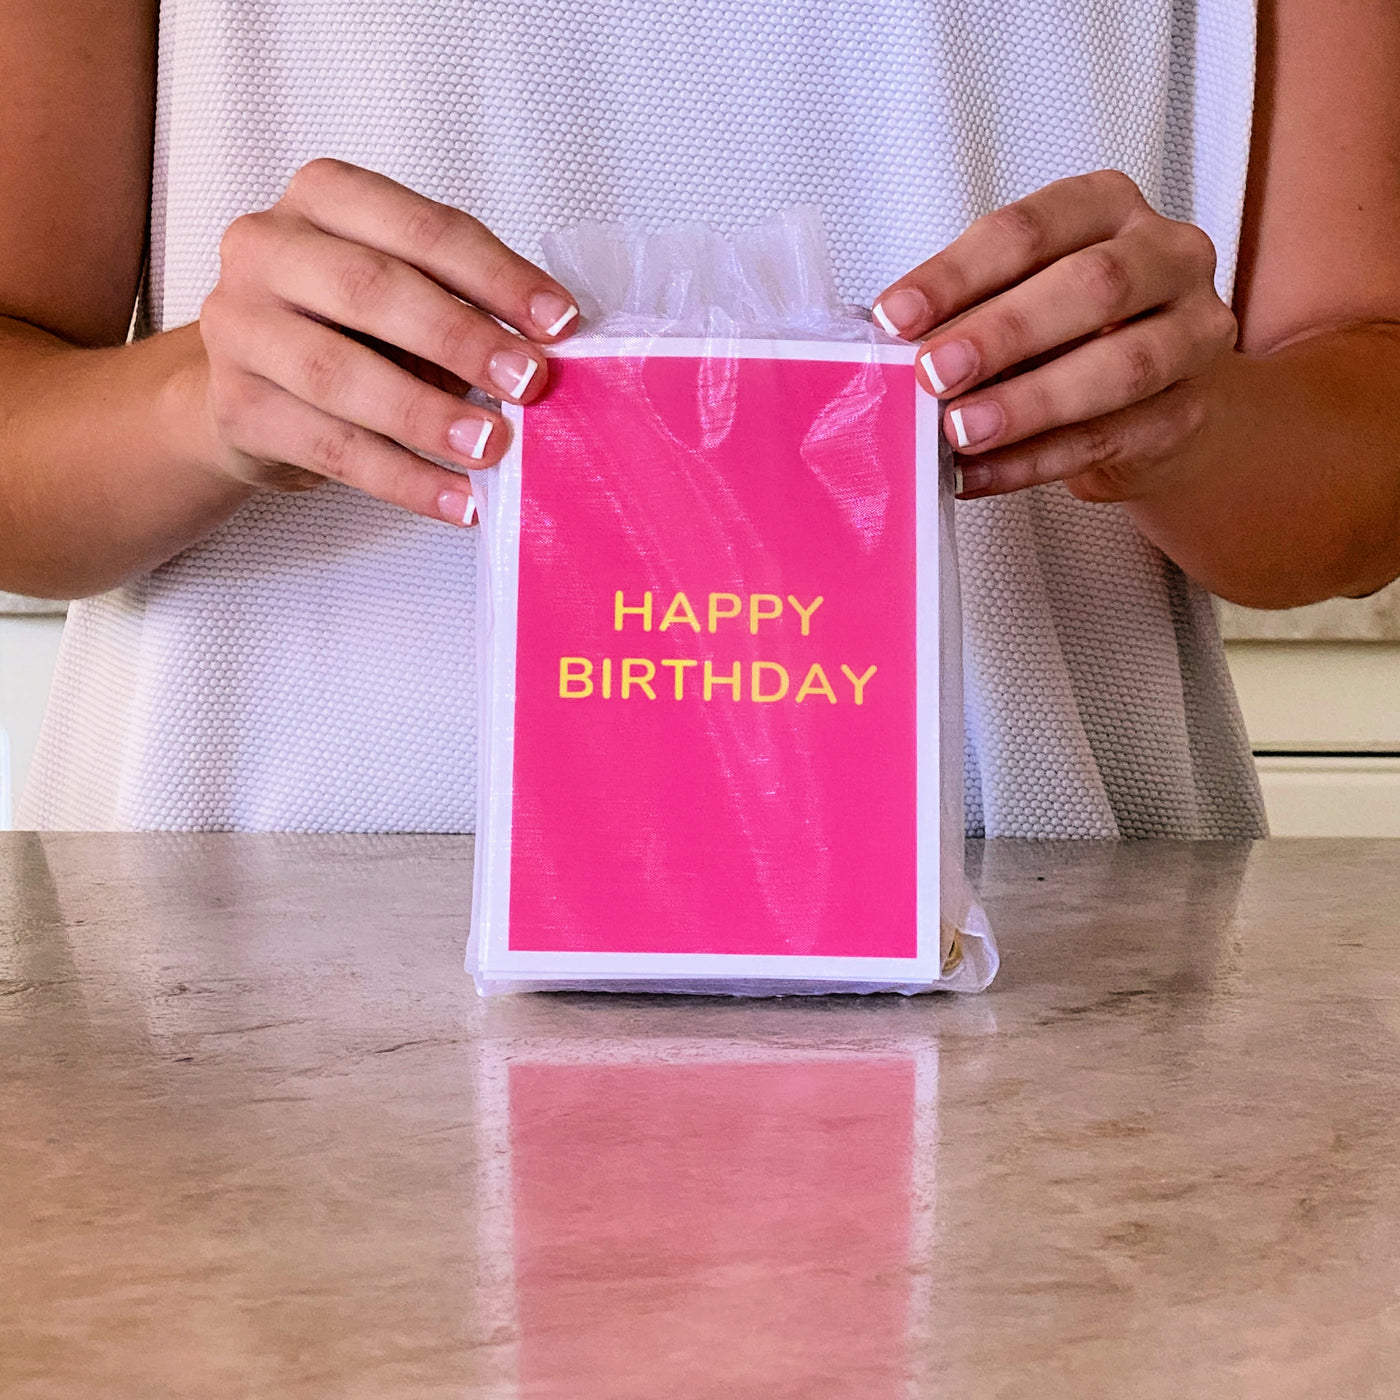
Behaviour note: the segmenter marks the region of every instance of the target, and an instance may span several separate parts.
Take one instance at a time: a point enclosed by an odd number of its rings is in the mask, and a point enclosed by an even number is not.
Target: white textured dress
[[[584,218],[706,219],[731,232],[795,202],[822,209],[843,294],[858,303],[947,243],[977,216],[1058,177],[1112,165],[1129,172],[1163,213],[1201,223],[1217,243],[1221,292],[1231,289],[1247,163],[1255,43],[1250,0],[442,0],[166,0],[162,7],[148,317],[156,330],[192,321],[217,277],[219,234],[236,215],[271,204],[299,164],[326,154],[364,165],[478,215],[524,255],[538,257],[540,235]],[[258,498],[210,538],[143,579],[72,608],[47,722],[20,819],[40,828],[469,831],[475,814],[474,536],[409,516],[340,487]],[[1208,599],[1147,543],[1118,507],[1084,505],[1054,487],[958,506],[966,626],[968,829],[993,835],[1227,837],[1260,833],[1262,807]]]

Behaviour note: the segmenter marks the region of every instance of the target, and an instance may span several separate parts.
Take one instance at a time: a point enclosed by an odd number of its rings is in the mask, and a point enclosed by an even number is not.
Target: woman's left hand
[[[1149,206],[1132,180],[1120,171],[1102,171],[1056,182],[977,221],[947,248],[895,283],[875,303],[880,325],[907,340],[924,339],[917,364],[925,385],[945,402],[944,431],[958,453],[963,497],[989,496],[1060,479],[1083,501],[1118,501],[1135,499],[1158,489],[1206,420],[1201,377],[1236,345],[1237,323],[1214,289],[1215,251],[1201,228],[1162,217]]]

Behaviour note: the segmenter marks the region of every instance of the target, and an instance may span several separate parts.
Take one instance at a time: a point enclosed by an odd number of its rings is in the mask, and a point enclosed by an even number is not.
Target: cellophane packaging
[[[983,989],[997,970],[996,946],[964,874],[961,649],[950,461],[935,401],[915,383],[914,347],[891,339],[838,299],[818,216],[796,209],[732,240],[698,224],[647,235],[622,225],[585,224],[546,241],[549,270],[579,298],[581,332],[551,351],[549,392],[528,408],[507,407],[513,442],[499,468],[472,473],[483,532],[478,563],[479,803],[469,968],[481,993],[569,988],[759,995]]]

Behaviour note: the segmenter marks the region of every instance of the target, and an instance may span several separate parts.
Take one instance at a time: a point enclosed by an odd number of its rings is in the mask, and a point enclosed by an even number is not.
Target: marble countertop
[[[1400,1392],[1400,842],[1017,844],[975,847],[1006,962],[986,997],[747,1002],[571,995],[478,1000],[462,972],[471,842],[449,838],[5,835],[0,840],[0,1387],[7,1400],[305,1399],[796,1400],[1390,1397]]]
[[[1222,635],[1229,641],[1267,640],[1280,641],[1400,641],[1400,581],[1364,598],[1336,598],[1320,603],[1284,610],[1254,610],[1216,600]]]

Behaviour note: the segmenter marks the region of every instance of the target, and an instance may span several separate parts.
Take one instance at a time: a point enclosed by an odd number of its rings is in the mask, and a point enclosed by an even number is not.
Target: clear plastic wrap
[[[762,995],[984,988],[994,976],[998,953],[963,868],[961,636],[952,523],[951,463],[934,400],[916,386],[913,347],[892,340],[838,301],[817,217],[797,209],[731,241],[698,224],[647,236],[619,225],[585,224],[546,243],[550,270],[579,297],[583,330],[552,353],[550,392],[534,407],[508,410],[514,441],[500,468],[472,473],[482,524],[479,603],[480,788],[469,968],[481,993],[576,988]]]

